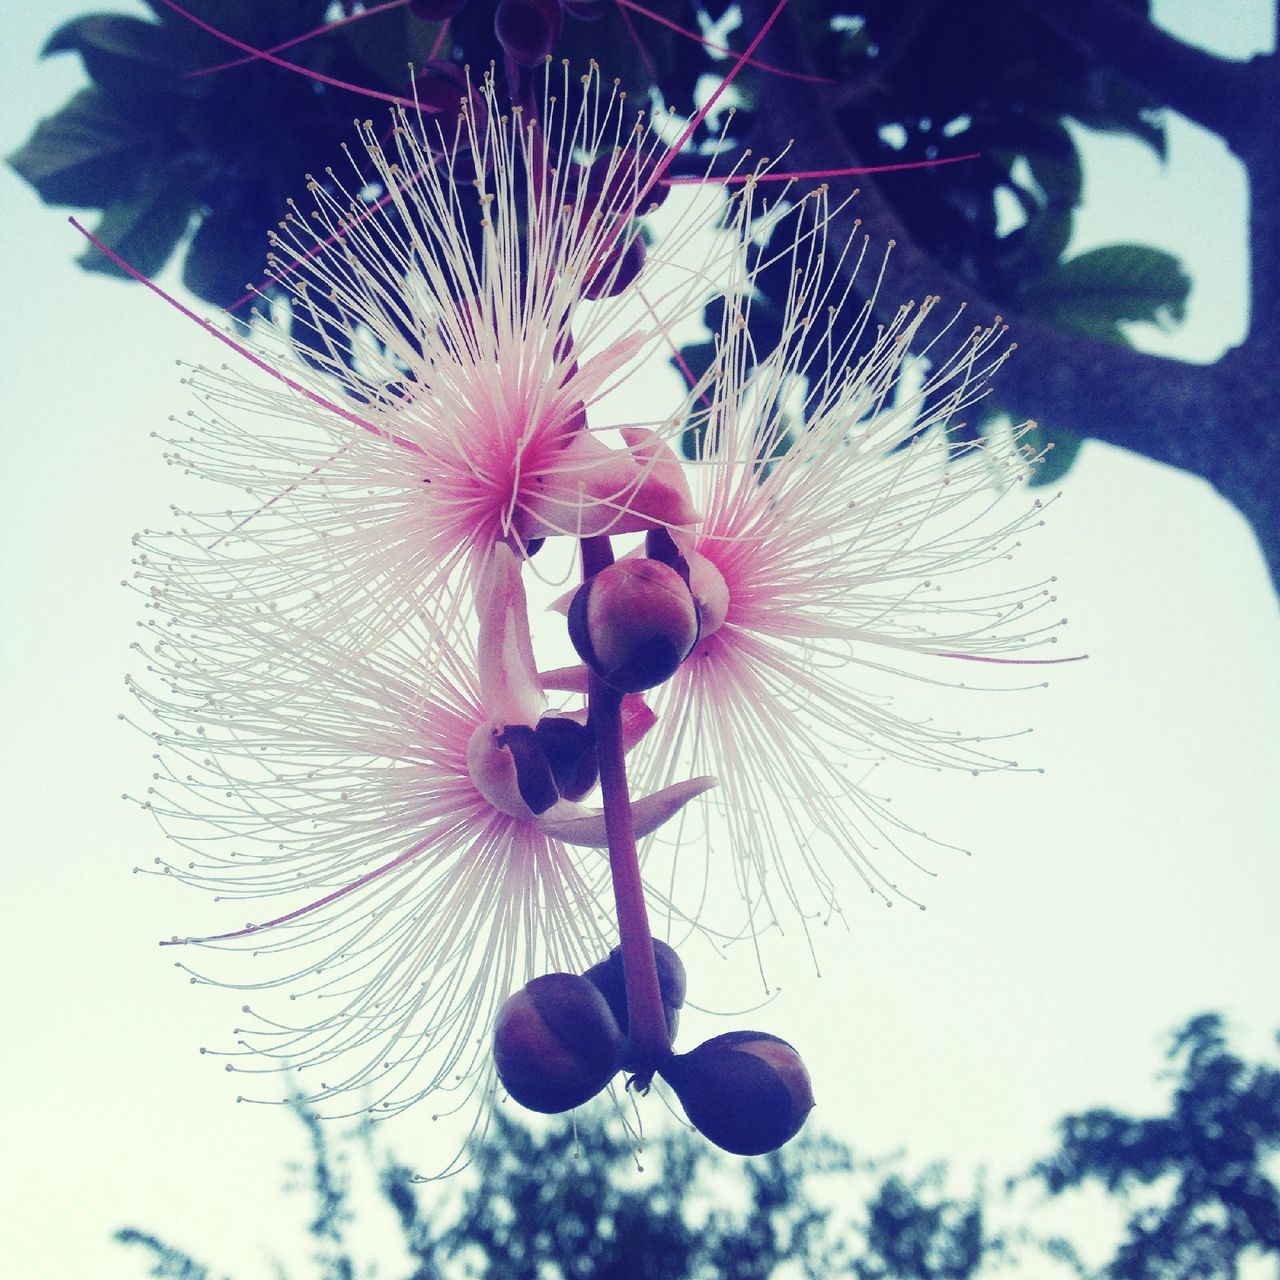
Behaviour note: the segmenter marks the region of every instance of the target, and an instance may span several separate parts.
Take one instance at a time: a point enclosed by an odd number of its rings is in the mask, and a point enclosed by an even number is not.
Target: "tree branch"
[[[1188,44],[1167,33],[1139,13],[1112,0],[1020,0],[1065,39],[1094,62],[1113,69],[1155,99],[1222,137],[1239,156],[1261,129],[1270,133],[1273,121],[1259,116],[1256,107],[1270,54],[1242,62],[1222,58]]]
[[[1250,342],[1211,366],[1194,365],[1082,337],[1009,312],[929,255],[912,237],[872,175],[864,177],[856,206],[839,214],[831,230],[837,243],[853,233],[855,213],[875,240],[896,242],[876,308],[882,319],[890,320],[900,298],[940,294],[947,304],[966,307],[977,324],[1003,313],[1019,351],[1000,371],[998,401],[1009,412],[1110,443],[1199,476],[1215,486],[1251,523],[1280,588],[1280,518],[1272,478],[1280,473],[1280,432],[1273,430],[1277,415],[1274,380],[1280,331],[1252,329]],[[839,127],[829,98],[819,86],[798,82],[790,88],[786,112],[758,111],[753,122],[753,146],[772,156],[789,147],[789,158],[799,170],[859,166],[859,157]],[[794,19],[789,16],[769,33],[767,57],[779,64],[810,71],[811,65]],[[1275,251],[1275,208],[1262,210],[1265,245],[1255,244],[1254,255]],[[761,0],[743,0],[743,10],[749,29],[763,21]],[[1273,301],[1276,291],[1274,280],[1258,291],[1255,295]]]

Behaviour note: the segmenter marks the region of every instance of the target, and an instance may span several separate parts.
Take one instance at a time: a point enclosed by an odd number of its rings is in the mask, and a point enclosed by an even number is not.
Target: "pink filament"
[[[387,863],[359,877],[352,882],[318,899],[285,914],[258,924],[250,924],[241,929],[222,934],[165,940],[159,944],[165,946],[207,943],[231,940],[252,935],[299,918],[342,898],[401,866],[424,851],[433,842],[429,838],[418,842],[409,849]]]
[[[959,156],[873,166],[866,166],[837,169],[782,172],[775,171],[759,174],[738,174],[721,177],[713,176],[694,176],[663,179],[663,186],[706,184],[743,184],[749,182],[769,182],[831,178],[937,167],[981,158],[981,153],[969,153]]]
[[[954,652],[941,652],[934,655],[936,656],[962,660],[1002,665],[1058,665],[1087,659],[1089,654],[1082,654],[1059,658],[1010,658]]]
[[[225,33],[183,8],[173,0],[160,0],[164,5],[211,35],[241,50],[254,59],[260,59],[338,89],[403,106],[414,107],[414,100],[371,89],[333,78],[279,58],[267,51],[258,49]]]
[[[632,0],[616,0],[630,29],[632,25],[626,14],[626,10],[632,10],[673,31],[695,41],[716,52],[726,56],[734,56],[734,50],[706,39],[699,33],[679,25],[658,13]],[[830,78],[792,71],[760,60],[748,59],[746,64],[788,78],[814,83],[834,84]]]
[[[267,374],[309,400],[366,431],[418,453],[423,453],[420,447],[411,441],[389,433],[292,379],[187,307],[150,280],[90,232],[74,218],[67,219],[72,226],[133,279],[143,284],[183,315]]]
[[[385,3],[321,25],[263,51],[249,53],[244,57],[186,72],[182,78],[195,78],[242,66],[280,52],[351,23],[370,17],[385,10],[404,7],[411,0],[388,0]]]

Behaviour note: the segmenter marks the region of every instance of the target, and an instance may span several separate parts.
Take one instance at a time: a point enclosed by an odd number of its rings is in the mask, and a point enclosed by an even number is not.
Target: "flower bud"
[[[727,583],[717,567],[705,556],[691,547],[683,551],[667,529],[659,528],[646,532],[645,552],[649,557],[668,565],[677,571],[689,587],[698,610],[701,639],[708,637],[722,626],[728,613],[729,595]]]
[[[669,944],[655,939],[653,945],[659,988],[664,1009],[669,1041],[674,1042],[679,1020],[679,1011],[684,1002],[686,991],[685,969],[677,953]],[[625,1031],[630,1030],[622,952],[619,946],[613,949],[608,957],[588,970],[584,976],[602,993],[619,1026]],[[639,1070],[641,1065],[624,1059],[621,1067],[625,1070]]]
[[[580,657],[607,685],[623,693],[637,693],[654,687],[669,678],[696,644],[699,632],[697,608],[689,589],[677,571],[655,560],[624,559],[601,570],[579,588],[570,606],[568,621],[571,639]]]
[[[530,1110],[550,1114],[570,1110],[599,1093],[619,1069],[623,1051],[623,1035],[602,994],[582,976],[554,972],[534,979],[506,1000],[499,1011],[494,1027],[494,1056],[498,1077],[513,1099]]]
[[[554,774],[534,728],[523,725],[509,725],[485,720],[473,732],[468,742],[467,761],[470,779],[484,798],[500,812],[514,817],[533,818],[545,813],[560,798]]]
[[[533,67],[545,59],[550,53],[559,35],[563,19],[559,0],[499,0],[494,19],[494,31],[505,52],[520,66]]]
[[[726,1033],[705,1042],[689,1053],[676,1056],[659,1069],[677,1094],[691,1123],[708,1139],[726,1151],[740,1155],[760,1155],[777,1149],[798,1133],[814,1103],[809,1076],[797,1051],[783,1040],[763,1032],[743,1031]]]
[[[477,726],[468,743],[467,756],[469,776],[479,792],[499,811],[513,817],[536,818],[548,812],[561,799],[578,802],[592,790],[599,778],[594,735],[589,727],[569,717],[553,715],[541,718],[536,726],[486,721]]]

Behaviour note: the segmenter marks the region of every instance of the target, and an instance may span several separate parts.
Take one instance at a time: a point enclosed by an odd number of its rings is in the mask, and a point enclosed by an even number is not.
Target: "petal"
[[[656,724],[657,716],[649,706],[642,694],[625,694],[622,700],[621,711],[621,737],[624,753],[630,752]]]
[[[621,433],[632,455],[649,470],[656,481],[683,496],[683,500],[690,511],[695,511],[685,468],[672,448],[651,429],[634,428],[622,428]],[[667,523],[677,526],[691,521],[671,521]]]
[[[641,838],[655,831],[689,802],[717,784],[715,777],[705,776],[672,785],[632,803],[632,814],[636,837]],[[580,810],[576,816],[568,816],[569,802],[552,807],[537,824],[547,834],[567,844],[606,849],[608,844],[603,810]]]
[[[553,465],[528,479],[522,490],[515,522],[516,533],[523,540],[559,535],[580,537],[643,531],[653,527],[692,525],[698,518],[682,475],[675,485],[667,466],[638,458],[629,450],[611,450],[590,432],[580,431],[555,456]]]
[[[521,563],[515,551],[503,542],[494,545],[480,570],[475,593],[479,625],[477,664],[481,698],[486,712],[493,721],[517,724],[536,724],[546,706],[532,650],[526,597],[521,576]]]
[[[637,332],[617,340],[584,362],[571,381],[573,393],[584,401],[591,399],[613,374],[617,372],[638,355],[649,340],[646,334]]]

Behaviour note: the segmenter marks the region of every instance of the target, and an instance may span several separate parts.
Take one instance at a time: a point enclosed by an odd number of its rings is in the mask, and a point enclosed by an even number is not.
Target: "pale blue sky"
[[[1058,1115],[1100,1102],[1145,1107],[1166,1031],[1207,1006],[1227,1011],[1246,1050],[1263,1052],[1280,1020],[1275,793],[1280,628],[1264,569],[1243,522],[1198,481],[1103,447],[1087,448],[1026,570],[1057,574],[1074,645],[1092,655],[1018,706],[1046,775],[914,780],[895,789],[897,800],[977,853],[942,870],[924,915],[847,904],[854,931],[815,980],[800,947],[768,1024],[808,1053],[822,1124],[869,1154],[904,1146],[915,1155],[1011,1172],[1047,1147]],[[263,1250],[304,1206],[277,1200],[282,1156],[297,1149],[293,1124],[278,1111],[234,1105],[235,1085],[195,1049],[222,1036],[239,1001],[228,993],[188,987],[154,943],[174,932],[188,905],[180,888],[129,875],[157,852],[159,833],[118,797],[146,783],[148,746],[116,721],[139,606],[122,587],[136,528],[162,523],[181,486],[148,434],[188,407],[175,358],[221,359],[208,340],[141,290],[77,271],[78,236],[6,171],[0,178],[4,217],[5,385],[0,551],[6,620],[0,638],[6,731],[0,750],[0,844],[6,856],[3,950],[3,1202],[13,1215],[6,1259],[25,1280],[82,1275],[121,1280],[145,1269],[107,1238],[124,1221],[155,1227],[246,1279],[268,1274]],[[1196,283],[1187,326],[1178,336],[1146,335],[1151,346],[1207,360],[1244,331],[1242,178],[1213,141],[1175,120],[1167,172],[1132,144],[1090,140],[1089,204],[1077,245],[1150,239],[1184,255]],[[32,61],[43,35],[83,4],[54,0],[3,17],[4,150],[82,82],[76,60]],[[1269,40],[1262,0],[1227,7],[1187,1],[1157,6],[1167,22],[1240,56]],[[430,1119],[410,1113],[383,1130],[387,1141],[405,1155],[430,1146]]]

